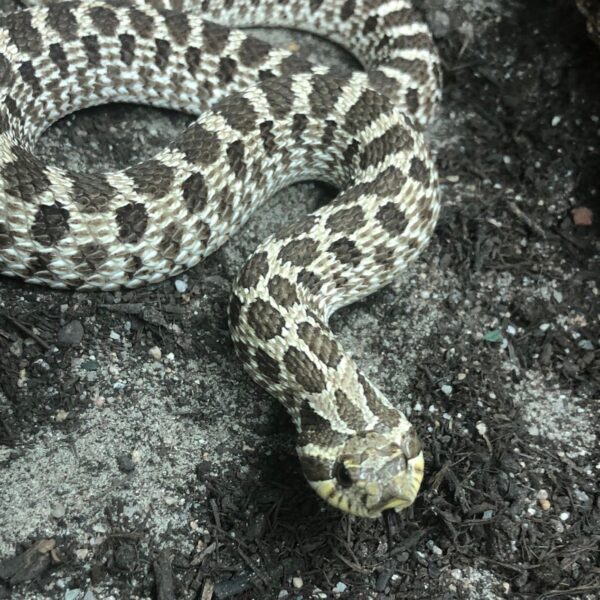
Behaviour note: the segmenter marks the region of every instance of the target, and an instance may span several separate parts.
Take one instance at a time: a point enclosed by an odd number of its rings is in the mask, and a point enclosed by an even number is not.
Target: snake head
[[[403,424],[385,432],[369,431],[361,432],[349,437],[341,447],[324,449],[306,447],[299,449],[300,458],[306,477],[319,496],[338,509],[361,517],[378,518],[385,511],[393,510],[399,512],[414,502],[423,478],[424,462],[421,444],[414,427]]]

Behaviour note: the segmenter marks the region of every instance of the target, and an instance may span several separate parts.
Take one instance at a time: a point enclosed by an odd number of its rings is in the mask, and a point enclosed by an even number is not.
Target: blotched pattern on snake
[[[160,281],[191,267],[221,246],[272,194],[296,181],[314,179],[334,185],[340,192],[333,202],[266,240],[249,259],[234,283],[229,307],[230,327],[237,354],[252,377],[285,405],[299,430],[297,448],[305,476],[320,496],[344,511],[371,518],[412,504],[423,477],[423,456],[419,439],[404,415],[365,377],[335,339],[326,322],[334,311],[387,285],[417,256],[432,234],[439,210],[436,174],[418,127],[429,120],[439,96],[439,62],[427,28],[406,0],[153,0],[147,3],[88,1],[55,4],[13,12],[0,23],[0,273],[59,288],[110,290]],[[107,173],[77,173],[43,163],[32,150],[38,137],[52,122],[77,109],[117,101],[168,107],[201,116],[156,156],[134,166]],[[263,42],[232,26],[262,25],[290,27],[318,33],[344,46],[360,60],[365,70],[345,75]]]

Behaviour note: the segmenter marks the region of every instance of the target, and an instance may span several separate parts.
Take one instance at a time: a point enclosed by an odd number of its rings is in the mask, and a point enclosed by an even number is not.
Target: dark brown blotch
[[[316,364],[303,352],[293,347],[289,347],[284,356],[284,363],[288,372],[293,375],[298,384],[305,390],[310,393],[320,393],[326,389],[326,382],[325,377]]]
[[[305,114],[297,113],[293,116],[292,128],[291,129],[292,136],[295,140],[300,141],[303,133],[308,125],[308,118]]]
[[[305,239],[293,240],[281,248],[278,256],[280,261],[284,263],[288,262],[293,265],[301,267],[306,266],[315,261],[318,255],[318,241],[306,238]]]
[[[188,70],[193,76],[196,72],[200,63],[201,58],[201,54],[200,50],[196,47],[191,46],[186,49],[185,55],[185,59]]]
[[[32,235],[35,241],[46,247],[54,246],[69,233],[69,213],[60,202],[56,202],[52,205],[41,205],[37,210],[31,230]]]
[[[253,67],[263,63],[271,50],[271,45],[264,41],[258,39],[252,36],[248,36],[242,43],[239,48],[238,53],[241,63],[248,67]]]
[[[393,248],[387,246],[386,244],[382,243],[375,247],[375,253],[374,251],[375,260],[386,268],[391,269],[394,263],[395,256],[395,252]]]
[[[302,404],[299,410],[299,416],[300,424],[298,440],[298,446],[301,447],[311,444],[316,444],[321,447],[334,446],[338,446],[344,442],[346,438],[344,434],[341,434],[332,430],[329,421],[320,416],[306,400]],[[333,462],[329,467],[331,472],[333,468]]]
[[[16,120],[22,121],[23,117],[22,113],[19,107],[14,99],[11,95],[7,95],[4,99],[4,107]],[[13,155],[15,152],[15,148],[13,148]]]
[[[399,424],[400,420],[398,411],[392,409],[387,406],[380,400],[370,382],[359,372],[358,377],[359,383],[362,387],[366,402],[368,407],[374,415],[378,416],[388,427],[393,427]]]
[[[348,208],[343,208],[333,213],[327,218],[326,225],[333,233],[351,233],[357,230],[363,226],[365,222],[365,215],[363,210],[360,206],[356,205]]]
[[[208,189],[202,173],[197,172],[190,175],[182,184],[182,194],[188,210],[190,214],[194,214],[203,210],[206,206],[208,195]]]
[[[370,185],[369,191],[383,198],[395,196],[401,191],[406,181],[406,176],[395,166],[390,166],[378,174],[376,178]]]
[[[384,25],[387,27],[392,27],[406,25],[414,22],[417,18],[415,11],[409,8],[404,8],[388,13],[384,18]]]
[[[378,17],[374,15],[370,15],[365,21],[363,27],[363,35],[367,35],[371,33],[377,29]]]
[[[419,182],[425,187],[429,187],[430,183],[430,172],[425,162],[416,156],[412,158],[409,170],[409,176]]]
[[[278,311],[269,303],[261,299],[257,299],[247,308],[247,319],[249,324],[254,330],[257,336],[261,339],[267,341],[281,334],[285,325],[285,321]]]
[[[376,214],[377,219],[385,230],[395,236],[402,234],[406,228],[407,222],[406,218],[402,210],[393,202],[389,202],[379,208]]]
[[[293,224],[282,230],[276,234],[275,238],[279,240],[285,240],[289,238],[295,238],[305,234],[312,235],[313,228],[315,228],[319,221],[318,217],[314,215],[309,215],[304,219]]]
[[[0,53],[0,86],[4,87],[8,87],[12,84],[13,80],[13,72],[12,68],[11,63],[4,54]]]
[[[269,280],[268,287],[269,293],[275,302],[281,306],[288,308],[299,302],[296,287],[287,279],[279,275],[275,275]]]
[[[216,192],[214,196],[215,202],[218,203],[218,209],[219,219],[224,223],[228,223],[231,219],[233,215],[233,211],[235,196],[226,184],[222,189]]]
[[[172,51],[171,45],[169,41],[161,39],[155,39],[155,63],[158,68],[163,71],[167,68]]]
[[[122,62],[127,65],[131,65],[134,59],[135,55],[135,39],[133,35],[129,34],[122,34],[119,36],[120,48],[120,57]]]
[[[107,7],[99,6],[93,6],[89,12],[92,22],[97,30],[103,35],[109,37],[114,36],[119,24],[118,18],[113,10]]]
[[[207,223],[200,221],[196,226],[196,239],[200,241],[203,249],[205,249],[208,245],[210,238],[212,232],[210,227]]]
[[[334,254],[337,260],[341,263],[347,265],[351,265],[355,268],[361,262],[362,254],[357,247],[355,242],[347,238],[340,238],[334,242],[329,246],[328,251]]]
[[[4,181],[4,189],[5,193],[9,194],[25,202],[32,202],[41,194],[49,188],[50,182],[45,174],[44,170],[39,161],[29,152],[17,146],[13,146],[11,150],[15,158],[12,162],[8,163],[2,167],[2,173]]]
[[[42,91],[41,85],[35,70],[31,61],[24,61],[19,67],[19,72],[24,83],[28,85],[31,89],[34,95],[34,96],[38,96]],[[0,79],[2,78],[0,74]]]
[[[345,121],[346,129],[353,135],[365,129],[383,114],[390,112],[392,106],[388,99],[382,94],[370,89],[365,89],[356,101],[348,111]]]
[[[407,129],[398,124],[396,124],[386,131],[380,136],[370,141],[360,155],[360,169],[365,170],[370,166],[375,166],[381,162],[392,152],[396,152],[405,151],[411,148],[413,144],[413,138]]]
[[[356,8],[356,0],[346,0],[342,6],[340,14],[343,21],[347,20],[353,15]]]
[[[273,154],[276,149],[275,137],[272,131],[274,125],[273,121],[264,121],[259,125],[260,135],[264,150],[269,154]]]
[[[245,96],[238,92],[229,95],[215,107],[215,111],[222,115],[230,127],[245,134],[252,132],[256,127],[258,117],[251,102]]]
[[[342,353],[340,348],[336,341],[327,334],[322,328],[305,321],[299,324],[297,329],[299,337],[304,341],[312,353],[323,363],[332,368],[336,368],[342,357]]]
[[[412,49],[416,49],[425,50],[431,53],[434,49],[434,45],[431,36],[424,32],[419,32],[412,35],[407,35],[397,36],[393,38],[392,48],[401,50]]]
[[[171,188],[174,176],[174,169],[154,159],[152,159],[126,169],[125,173],[133,180],[135,189],[137,193],[149,196],[154,199],[159,199],[166,195]]]
[[[240,179],[244,179],[246,175],[246,165],[244,160],[245,148],[242,140],[238,140],[228,145],[226,153],[227,154],[229,165],[234,174]]]
[[[294,96],[291,78],[283,78],[271,79],[269,78],[262,81],[259,85],[265,95],[270,108],[274,116],[279,119],[283,118],[289,113],[293,106]]]
[[[350,144],[346,147],[343,153],[343,164],[348,167],[354,167],[354,159],[357,154],[360,147],[358,140],[354,138]]]
[[[72,193],[75,201],[83,212],[90,213],[104,211],[118,192],[108,182],[105,176],[101,174],[78,174],[74,173],[70,175],[73,184]]]
[[[83,44],[86,54],[89,66],[92,67],[97,67],[101,63],[100,46],[98,39],[96,35],[90,35],[86,36],[83,36],[81,40]]]
[[[233,330],[237,328],[239,324],[240,317],[242,306],[240,299],[235,294],[231,294],[228,310],[229,316],[230,329]],[[236,343],[236,347],[240,344]]]
[[[220,157],[220,140],[216,133],[206,130],[200,123],[194,123],[185,130],[173,144],[174,148],[182,152],[190,163],[200,164],[206,166],[215,162]]]
[[[351,428],[357,430],[363,430],[367,423],[366,423],[362,412],[348,397],[343,391],[338,389],[335,393],[335,404],[337,412],[341,419]]]
[[[322,281],[320,277],[315,273],[307,269],[302,269],[298,274],[297,279],[297,283],[305,288],[311,292],[315,292],[321,287]]]
[[[253,255],[246,263],[239,274],[238,281],[239,285],[246,289],[254,288],[257,286],[261,278],[267,275],[269,271],[268,256],[267,252],[260,252]]]
[[[43,47],[41,34],[32,24],[32,14],[28,11],[21,10],[13,12],[3,16],[3,28],[7,29],[11,41],[20,51],[30,55],[32,57],[37,57],[41,52]]]
[[[4,249],[9,248],[12,244],[12,238],[9,227],[4,223],[0,221],[0,249]]]
[[[222,84],[226,84],[230,83],[233,79],[237,68],[237,62],[233,59],[229,57],[223,57],[219,60],[219,64],[217,72],[219,79]]]
[[[260,348],[255,351],[255,358],[258,369],[265,379],[273,383],[278,383],[280,380],[280,367],[277,361],[261,349]]]
[[[95,243],[91,243],[82,246],[73,258],[76,272],[83,277],[92,275],[102,268],[107,261],[109,256],[107,249],[102,245]]]
[[[313,67],[312,63],[305,59],[295,54],[292,54],[283,59],[280,65],[280,71],[282,76],[287,76],[296,74],[309,72]]]
[[[72,10],[76,5],[74,3],[66,2],[64,3],[50,4],[47,9],[46,24],[60,34],[63,41],[71,41],[76,39],[78,30],[78,22]]]
[[[412,114],[416,113],[419,107],[419,91],[415,88],[411,88],[406,91],[405,100],[406,105],[410,113]]]
[[[184,12],[175,12],[170,14],[169,14],[165,20],[166,25],[170,35],[176,43],[183,46],[187,43],[191,29],[188,17]]]
[[[223,51],[227,44],[230,33],[230,29],[228,28],[206,20],[203,27],[203,36],[204,46],[208,52],[218,55],[222,54]]]
[[[248,345],[238,340],[235,342],[234,346],[236,354],[240,360],[244,365],[250,365],[252,356],[250,348]]]
[[[117,238],[124,243],[137,243],[145,232],[147,227],[148,215],[145,206],[140,203],[136,203],[132,202],[116,210],[116,220],[119,233]]]
[[[312,89],[309,95],[309,103],[315,116],[319,118],[324,118],[330,114],[334,107],[340,95],[340,78],[332,78],[330,74],[321,75],[317,74],[311,79]]]
[[[69,62],[67,58],[66,54],[62,46],[58,43],[54,43],[49,45],[49,56],[51,60],[57,67],[60,75],[63,79],[68,77],[69,73]]]
[[[184,227],[176,222],[170,222],[163,230],[162,237],[158,245],[161,256],[171,261],[175,259],[180,252],[182,240],[184,232]]]
[[[136,8],[131,8],[128,13],[130,24],[131,26],[138,36],[147,39],[151,38],[154,34],[155,28],[155,24],[152,16]]]

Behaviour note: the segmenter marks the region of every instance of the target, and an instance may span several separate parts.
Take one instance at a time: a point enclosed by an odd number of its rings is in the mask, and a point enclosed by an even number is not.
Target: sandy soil
[[[284,410],[244,374],[227,335],[226,310],[229,282],[261,239],[332,197],[319,184],[300,184],[281,193],[238,236],[201,265],[173,281],[135,292],[91,294],[53,292],[0,277],[0,598],[81,600],[158,597],[172,570],[177,598],[432,598],[597,598],[600,594],[600,453],[598,444],[600,387],[599,290],[600,52],[587,38],[584,21],[570,0],[542,1],[424,0],[420,3],[434,30],[446,70],[443,107],[428,135],[441,175],[444,209],[433,241],[419,262],[392,286],[334,316],[333,328],[362,367],[415,422],[427,447],[427,471],[421,495],[399,521],[390,549],[380,523],[344,517],[320,502],[304,482],[294,454],[294,431]],[[191,120],[177,113],[124,105],[87,110],[52,127],[38,146],[48,161],[85,171],[121,167],[152,155]],[[352,60],[336,47],[306,35],[262,30],[260,35],[279,44],[300,43],[301,51],[313,59],[351,66]],[[44,538],[53,540],[55,551],[44,554],[39,575],[27,581],[10,580],[11,559]],[[575,226],[572,211],[585,206],[592,212],[592,226]],[[17,7],[11,0],[0,0],[0,15]]]

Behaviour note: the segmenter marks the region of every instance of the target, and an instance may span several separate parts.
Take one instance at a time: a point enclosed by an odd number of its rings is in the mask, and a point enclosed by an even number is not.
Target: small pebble
[[[337,583],[333,589],[334,594],[335,593],[340,594],[345,592],[347,588],[346,584],[345,584],[341,581]]]
[[[571,212],[574,224],[578,226],[591,226],[593,222],[593,213],[589,208],[585,207],[576,207]]]
[[[78,345],[82,340],[84,333],[84,329],[80,321],[74,320],[59,328],[57,335],[57,340],[59,344],[73,346]]]
[[[150,348],[148,352],[151,357],[156,361],[160,361],[162,356],[162,352],[160,348],[156,346]]]
[[[174,283],[176,289],[179,293],[183,293],[187,291],[188,287],[187,281],[179,279],[176,279]]]
[[[562,512],[559,516],[560,520],[564,522],[565,521],[567,521],[570,517],[570,513],[565,511],[566,512]]]
[[[445,395],[450,396],[452,393],[453,389],[451,385],[446,384],[441,386],[441,390]]]
[[[303,582],[302,578],[297,576],[292,578],[292,583],[293,587],[297,589],[301,589],[303,586]]]
[[[69,412],[62,409],[61,409],[59,410],[58,410],[55,417],[55,422],[59,423],[63,422],[68,418]]]
[[[89,553],[88,549],[84,548],[80,548],[75,550],[75,555],[78,559],[82,561],[86,559],[88,557]]]
[[[127,473],[133,472],[135,469],[135,464],[129,455],[125,454],[117,456],[117,463],[120,471]]]

